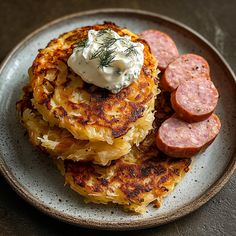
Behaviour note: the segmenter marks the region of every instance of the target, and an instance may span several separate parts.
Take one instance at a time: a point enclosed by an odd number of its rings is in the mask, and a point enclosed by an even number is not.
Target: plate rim
[[[228,181],[233,174],[236,168],[236,149],[234,152],[222,175],[201,195],[190,203],[186,204],[181,208],[172,213],[167,213],[161,216],[154,216],[147,219],[142,219],[134,220],[131,222],[120,222],[120,223],[109,221],[105,223],[98,220],[87,220],[82,218],[74,217],[53,208],[45,204],[39,199],[35,197],[23,187],[21,183],[17,180],[6,165],[2,156],[0,156],[0,172],[17,194],[27,202],[42,212],[56,219],[79,226],[96,229],[117,230],[125,230],[149,228],[167,223],[184,216],[196,210],[208,201],[218,193]],[[18,49],[34,36],[48,28],[58,23],[77,17],[99,14],[112,13],[112,12],[119,13],[130,13],[138,15],[157,18],[177,26],[189,32],[208,46],[218,57],[224,65],[228,72],[234,80],[234,87],[236,84],[236,77],[232,69],[223,57],[213,45],[201,35],[199,33],[182,23],[169,17],[165,16],[161,14],[143,10],[124,8],[101,8],[103,9],[98,9],[79,12],[63,16],[47,23],[33,31],[16,45],[4,59],[0,66],[0,74],[1,74],[7,63]]]

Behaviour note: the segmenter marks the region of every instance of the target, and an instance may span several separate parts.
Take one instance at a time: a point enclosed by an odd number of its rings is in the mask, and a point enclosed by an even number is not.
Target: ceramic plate
[[[183,216],[193,211],[205,203],[218,192],[227,181],[235,169],[236,121],[236,89],[235,78],[231,69],[219,53],[200,35],[180,23],[160,15],[146,12],[121,9],[106,9],[80,13],[64,17],[46,25],[30,35],[15,48],[6,59],[2,65],[0,74],[0,168],[2,173],[16,192],[30,203],[42,211],[54,217],[77,225],[95,228],[114,229],[133,229],[149,227],[159,225]],[[28,82],[27,70],[31,65],[40,48],[44,48],[50,40],[74,28],[103,22],[104,21],[111,21],[136,33],[141,32],[146,29],[158,29],[168,34],[174,39],[181,54],[192,52],[201,55],[207,59],[210,65],[212,78],[220,93],[220,97],[216,112],[222,120],[222,129],[220,134],[212,145],[208,148],[206,152],[196,157],[192,169],[175,189],[165,200],[161,208],[157,209],[150,205],[149,212],[142,215],[137,215],[123,212],[120,207],[112,205],[85,204],[82,198],[68,187],[64,187],[64,180],[48,157],[35,149],[29,144],[17,117],[15,109],[15,103],[20,98],[21,88]]]

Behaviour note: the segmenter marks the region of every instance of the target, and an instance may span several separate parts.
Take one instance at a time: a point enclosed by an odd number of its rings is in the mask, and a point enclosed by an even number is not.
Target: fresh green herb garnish
[[[101,68],[110,66],[115,57],[116,47],[112,48],[112,47],[118,40],[122,42],[123,45],[128,45],[127,39],[123,38],[116,38],[104,37],[101,42],[100,44],[101,46],[91,55],[90,60],[98,58],[99,59],[99,63],[98,67]],[[126,56],[135,55],[139,54],[138,53],[134,45],[131,45],[124,51]],[[97,37],[100,37],[111,32],[111,29],[107,28],[107,29],[98,30]],[[79,48],[84,48],[86,47],[88,42],[88,38],[86,38],[78,43],[77,46]]]
[[[88,38],[86,38],[82,40],[76,45],[78,48],[85,48],[86,47],[88,42]]]
[[[91,55],[90,60],[97,58],[98,58],[101,53],[103,53],[104,47],[101,46]]]
[[[106,48],[110,48],[113,44],[114,46],[114,42],[115,43],[119,40],[121,39],[113,38],[107,38],[105,39],[104,40],[102,46],[102,47]]]
[[[91,60],[97,58],[99,58],[99,68],[106,67],[110,66],[111,62],[113,61],[115,57],[114,52],[115,54],[115,49],[111,49],[111,48],[118,39],[114,38],[105,38],[102,43],[102,44],[92,55],[90,59]]]
[[[111,62],[113,61],[115,57],[114,52],[116,51],[112,50],[107,50],[103,51],[101,54],[100,53],[98,57],[100,61],[99,67],[101,68],[110,66]]]
[[[124,52],[125,52],[126,56],[129,56],[133,54],[133,55],[137,55],[138,53],[136,49],[135,50],[136,46],[135,45],[131,45],[131,46],[127,48]]]
[[[111,32],[111,29],[109,28],[104,28],[106,29],[99,30],[97,34],[98,38],[99,37],[103,35]]]

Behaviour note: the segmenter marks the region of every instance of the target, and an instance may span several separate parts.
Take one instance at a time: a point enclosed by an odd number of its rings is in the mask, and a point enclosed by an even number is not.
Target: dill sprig
[[[115,57],[114,52],[115,54],[115,49],[111,49],[111,48],[118,39],[114,38],[105,38],[102,43],[102,44],[92,55],[90,59],[91,60],[97,58],[99,58],[99,68],[106,67],[110,66],[111,62],[113,61]]]
[[[110,65],[114,59],[115,57],[114,52],[116,51],[114,50],[107,50],[103,51],[100,55],[99,53],[98,59],[99,57],[99,66],[97,66],[101,68],[110,66]]]
[[[133,55],[137,55],[138,53],[136,49],[136,46],[134,45],[132,45],[129,47],[124,51],[126,56],[129,56],[133,54]]]
[[[82,40],[76,45],[76,47],[81,48],[85,48],[86,47],[88,42],[88,38],[86,38]]]
[[[111,32],[111,29],[109,28],[105,28],[103,29],[98,31],[97,35],[98,37],[103,36],[103,35]]]
[[[129,46],[128,41],[126,38],[112,38],[104,36],[101,41],[99,39],[98,42],[100,45],[96,51],[91,55],[90,60],[98,58],[99,59],[99,63],[98,68],[101,68],[110,66],[115,57],[115,54],[117,47],[113,47],[114,44],[118,41],[120,41],[123,46],[127,46],[128,48],[123,52],[125,52],[125,56],[130,56],[131,54],[135,55],[139,54],[138,53],[134,45]],[[99,31],[98,30],[97,37],[98,38],[106,34],[109,34],[111,31],[111,29],[103,29]],[[86,47],[86,40],[85,42],[81,42],[81,44],[82,46]]]
[[[97,58],[101,58],[100,57],[103,53],[103,52],[108,50],[109,51],[114,51],[110,49],[111,47],[118,39],[114,38],[108,38],[110,39],[105,39],[102,43],[102,45],[94,52],[90,58],[90,60]]]
[[[121,39],[115,38],[107,38],[105,39],[104,40],[102,46],[106,48],[110,48],[113,44],[114,46],[114,42],[115,43],[119,40]]]
[[[104,48],[105,47],[101,46],[91,55],[90,60],[97,58],[98,58],[101,53],[103,53],[104,49]]]

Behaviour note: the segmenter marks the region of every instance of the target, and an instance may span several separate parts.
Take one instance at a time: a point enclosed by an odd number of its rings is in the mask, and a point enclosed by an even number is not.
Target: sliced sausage
[[[209,118],[205,120],[200,122],[190,123],[183,121],[174,114],[172,117],[163,122],[157,133],[156,140],[157,147],[163,152],[168,155],[174,157],[180,157],[185,158],[193,156],[197,153],[202,149],[207,147],[211,143],[212,143],[215,138],[219,132],[221,125],[219,118],[213,113]]]
[[[173,108],[179,117],[184,120],[188,122],[195,122],[202,121],[209,117],[213,112],[217,104],[218,100],[218,92],[213,83],[213,82],[204,78],[199,78],[201,79],[196,79],[182,82],[177,89],[171,95],[171,103]]]
[[[178,87],[181,82],[193,79],[200,78],[210,79],[210,71],[209,66],[207,62],[203,57],[193,54],[187,54],[179,57],[171,63],[169,64],[164,73],[160,81],[161,85],[161,87],[165,90],[170,92],[174,91]]]
[[[166,34],[157,30],[147,30],[143,32],[138,36],[148,42],[152,52],[156,58],[158,62],[158,67],[161,71],[165,70],[169,63],[170,63],[176,59],[179,55],[178,49],[177,48],[173,40]]]

